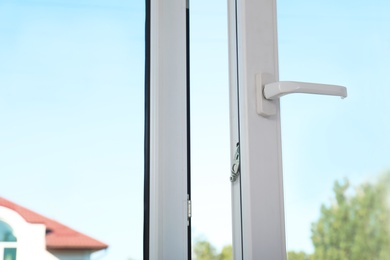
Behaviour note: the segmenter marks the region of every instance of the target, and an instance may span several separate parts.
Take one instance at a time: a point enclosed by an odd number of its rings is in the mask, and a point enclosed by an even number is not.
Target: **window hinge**
[[[233,160],[234,160],[233,163],[231,170],[231,174],[230,179],[231,182],[235,182],[237,179],[240,173],[240,146],[238,142],[236,145],[236,151]]]
[[[187,216],[189,220],[192,216],[192,209],[191,200],[188,199],[187,202]]]

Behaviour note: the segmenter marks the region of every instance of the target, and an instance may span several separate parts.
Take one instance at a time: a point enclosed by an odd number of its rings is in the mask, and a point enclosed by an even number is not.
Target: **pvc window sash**
[[[234,154],[236,143],[240,141],[240,176],[237,181],[232,184],[233,244],[234,260],[243,259],[247,260],[264,259],[286,259],[283,189],[280,126],[280,108],[277,100],[276,115],[267,118],[259,116],[256,111],[256,73],[270,73],[278,79],[276,12],[276,0],[229,0],[229,29],[231,108],[231,154]]]
[[[187,84],[186,65],[186,0],[169,0],[163,1],[151,0],[151,88],[150,155],[150,210],[149,259],[188,259],[187,184],[187,120],[186,88]]]

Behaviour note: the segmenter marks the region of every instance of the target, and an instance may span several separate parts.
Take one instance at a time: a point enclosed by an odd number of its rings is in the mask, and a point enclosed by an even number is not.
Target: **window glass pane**
[[[390,133],[389,105],[388,98],[390,94],[388,73],[390,68],[390,18],[389,14],[390,6],[387,1],[376,0],[369,3],[361,1],[290,1],[280,0],[278,4],[280,79],[342,85],[347,86],[349,97],[343,100],[334,97],[307,95],[292,95],[281,98],[283,157],[287,235],[287,243],[290,259],[305,259],[303,252],[308,255],[313,255],[314,259],[390,259],[389,175]]]
[[[17,240],[17,239],[13,233],[13,231],[11,227],[6,223],[0,220],[0,242],[16,242]]]
[[[16,260],[16,248],[5,248],[4,251],[4,255],[3,260]]]
[[[1,190],[1,195],[7,199],[105,243],[109,246],[107,251],[98,252],[106,260],[129,259],[142,259],[143,194],[144,48],[144,1],[106,0],[31,0],[9,1],[0,2],[0,178],[6,181]]]

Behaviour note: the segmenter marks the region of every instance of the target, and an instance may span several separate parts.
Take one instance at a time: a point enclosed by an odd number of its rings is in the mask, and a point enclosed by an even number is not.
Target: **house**
[[[108,245],[88,236],[74,230],[56,221],[43,216],[1,197],[0,198],[0,260],[89,260],[92,253],[100,250],[107,249]]]

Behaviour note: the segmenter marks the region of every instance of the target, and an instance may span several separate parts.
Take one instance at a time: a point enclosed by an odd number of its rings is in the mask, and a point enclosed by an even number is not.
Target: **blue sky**
[[[280,76],[281,80],[294,80],[344,85],[348,87],[348,99],[342,99],[317,96],[293,96],[282,98],[282,132],[287,230],[289,247],[309,251],[311,247],[308,239],[310,235],[310,225],[318,216],[320,203],[329,202],[333,182],[348,177],[353,185],[372,180],[379,174],[390,167],[388,157],[390,153],[390,122],[387,117],[390,107],[386,99],[390,92],[390,81],[387,76],[390,70],[390,15],[390,3],[383,1],[364,2],[360,1],[280,1],[278,5],[279,27],[279,44]],[[307,227],[300,232],[305,222]]]
[[[0,195],[108,243],[110,247],[103,259],[111,260],[142,259],[143,133],[144,8],[143,1],[105,0],[66,1],[62,0],[28,0],[12,1],[2,0],[0,4],[0,173],[3,184]],[[390,94],[390,4],[386,1],[324,1],[284,0],[278,2],[278,20],[280,79],[344,85],[348,87],[349,98],[342,100],[332,97],[300,95],[282,97],[282,133],[287,235],[289,249],[311,251],[310,223],[317,219],[321,203],[330,202],[333,181],[347,177],[355,184],[375,179],[378,174],[389,168],[390,140],[390,104],[387,100]],[[206,237],[219,248],[231,242],[228,76],[226,1],[191,1],[191,44],[193,204],[194,238]]]

